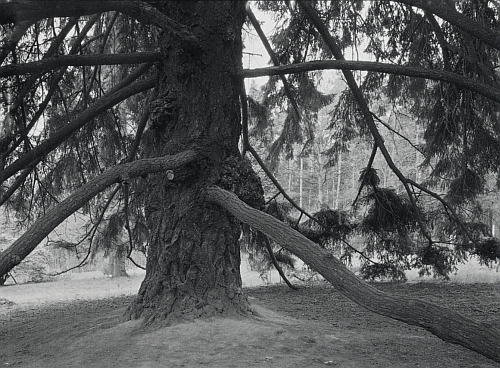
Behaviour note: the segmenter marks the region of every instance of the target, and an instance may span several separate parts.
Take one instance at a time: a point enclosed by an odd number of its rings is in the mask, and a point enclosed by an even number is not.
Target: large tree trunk
[[[237,192],[242,185],[255,185],[246,193],[257,193],[257,204],[262,196],[262,190],[256,176],[242,160],[237,146],[241,130],[239,96],[242,81],[237,77],[242,55],[241,30],[245,15],[244,1],[198,2],[172,1],[166,3],[169,16],[180,24],[190,25],[199,42],[199,47],[185,44],[178,38],[164,34],[161,45],[164,56],[159,68],[159,97],[152,105],[151,141],[147,143],[147,155],[161,155],[180,152],[192,148],[200,150],[205,156],[201,163],[173,172],[174,179],[170,180],[163,173],[151,178],[150,191],[146,206],[146,215],[151,234],[148,252],[147,272],[136,300],[129,309],[130,318],[144,317],[146,324],[156,319],[167,323],[207,316],[248,312],[248,302],[243,294],[240,272],[239,221],[215,204],[205,203],[200,199],[201,189],[208,184],[214,183]]]
[[[500,331],[493,326],[484,324],[466,317],[456,312],[432,303],[417,299],[390,295],[379,290],[358,278],[330,253],[284,223],[269,215],[248,206],[241,201],[233,194],[216,187],[206,188],[206,200],[217,203],[239,218],[243,222],[260,231],[300,258],[306,263],[322,275],[337,289],[354,302],[376,313],[414,325],[422,327],[446,341],[461,345],[500,363]]]

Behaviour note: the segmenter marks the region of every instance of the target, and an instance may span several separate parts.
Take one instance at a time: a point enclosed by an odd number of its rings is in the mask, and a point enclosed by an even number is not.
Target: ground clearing
[[[0,289],[0,365],[14,367],[286,367],[499,367],[495,363],[463,348],[443,342],[426,331],[378,316],[359,307],[325,284],[304,287],[295,292],[282,285],[245,289],[262,318],[217,319],[179,325],[145,333],[137,321],[122,323],[121,318],[132,296],[137,291],[142,275],[127,278],[109,279],[100,277],[4,287]],[[453,308],[469,316],[500,327],[500,284],[454,284],[418,283],[414,284],[378,284],[385,291],[421,297]]]

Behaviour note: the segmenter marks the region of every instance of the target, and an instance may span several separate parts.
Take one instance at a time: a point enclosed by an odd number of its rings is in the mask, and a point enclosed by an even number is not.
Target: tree
[[[263,188],[245,153],[250,153],[275,183],[274,178],[250,143],[243,78],[259,75],[278,75],[285,90],[271,101],[288,105],[282,133],[271,147],[274,158],[293,144],[314,142],[314,123],[319,109],[331,100],[314,89],[314,78],[302,72],[331,68],[342,69],[351,93],[345,97],[349,128],[370,139],[374,146],[373,157],[378,150],[403,185],[412,208],[417,208],[415,188],[442,202],[454,221],[459,219],[454,208],[427,187],[404,176],[391,157],[370,110],[370,93],[392,84],[396,86],[385,94],[395,97],[398,91],[415,91],[408,96],[416,107],[423,105],[416,92],[429,87],[415,82],[427,77],[433,87],[453,86],[460,91],[490,99],[493,107],[500,101],[500,92],[492,75],[479,77],[454,68],[435,68],[436,55],[429,51],[423,64],[409,65],[405,45],[379,55],[379,62],[344,61],[342,49],[329,31],[346,24],[342,33],[344,46],[354,45],[356,22],[344,23],[340,16],[350,13],[354,20],[362,9],[362,2],[300,2],[294,11],[289,2],[266,2],[262,5],[282,17],[291,15],[289,31],[297,36],[280,40],[297,40],[272,57],[274,63],[292,63],[260,70],[242,70],[242,31],[246,16],[252,14],[243,1],[77,1],[72,2],[24,0],[0,4],[0,19],[5,36],[0,72],[6,111],[0,144],[1,203],[16,211],[31,227],[0,256],[0,273],[2,277],[23,260],[49,232],[70,214],[81,208],[100,221],[113,202],[116,214],[122,212],[124,221],[118,221],[128,234],[132,250],[135,224],[146,222],[148,233],[146,277],[127,315],[131,318],[142,317],[148,323],[250,312],[241,288],[239,245],[241,220],[304,260],[355,302],[373,311],[423,327],[445,340],[458,343],[500,362],[499,331],[432,304],[387,295],[355,277],[332,254],[264,212]],[[402,17],[400,25],[431,24],[423,21],[423,13],[440,16],[453,28],[496,50],[495,26],[467,16],[466,2],[457,10],[447,2],[381,1],[370,7],[371,25],[363,31],[379,46],[395,8]],[[350,70],[370,70],[365,82],[373,89],[362,90]],[[420,212],[412,211],[430,248],[434,243]],[[314,55],[333,56],[339,60],[308,62],[310,45]],[[493,156],[479,176],[493,170],[499,156]],[[450,157],[437,150],[429,156],[430,161]],[[394,55],[401,56],[399,64],[383,63]],[[484,129],[493,147],[496,140],[489,129]],[[381,73],[392,73],[394,80],[384,81]],[[466,146],[462,140],[452,140],[457,147]],[[369,173],[373,158],[366,165]]]

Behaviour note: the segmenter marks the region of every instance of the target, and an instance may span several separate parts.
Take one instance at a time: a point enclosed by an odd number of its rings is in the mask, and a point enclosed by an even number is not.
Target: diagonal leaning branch
[[[115,88],[106,95],[80,114],[76,119],[61,128],[33,149],[25,153],[2,170],[0,170],[0,184],[19,171],[22,170],[41,157],[45,156],[59,146],[63,141],[85,125],[89,121],[99,114],[120,102],[131,96],[152,88],[157,84],[155,78],[140,80],[118,90]]]
[[[116,166],[83,185],[67,198],[51,208],[34,223],[26,232],[4,251],[0,253],[0,277],[6,274],[22,261],[26,256],[30,254],[45,237],[69,216],[80,208],[96,195],[113,184],[121,181],[153,173],[163,172],[169,169],[174,169],[196,160],[198,156],[194,150],[188,150],[172,156],[166,156],[139,160]]]
[[[376,313],[413,325],[422,327],[445,341],[457,344],[479,353],[495,361],[500,363],[500,331],[491,325],[487,326],[453,311],[432,303],[417,299],[388,294],[379,290],[358,278],[330,253],[274,217],[248,206],[234,194],[213,185],[205,189],[205,199],[220,205],[241,221],[266,235],[286,249],[293,253],[318,272],[338,290],[357,304]]]

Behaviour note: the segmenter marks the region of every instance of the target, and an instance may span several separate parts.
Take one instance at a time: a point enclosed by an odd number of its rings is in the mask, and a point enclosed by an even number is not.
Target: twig
[[[370,157],[366,168],[369,169],[371,168],[378,148],[377,144],[375,143],[373,147],[372,152]],[[353,202],[353,206],[355,205],[363,189],[365,184],[364,180],[362,180],[357,195],[354,201]]]
[[[290,288],[294,290],[298,290],[299,288],[291,283],[287,278],[279,264],[273,252],[270,242],[266,234],[261,233],[264,238],[266,246],[272,262],[279,274],[285,282]]]

